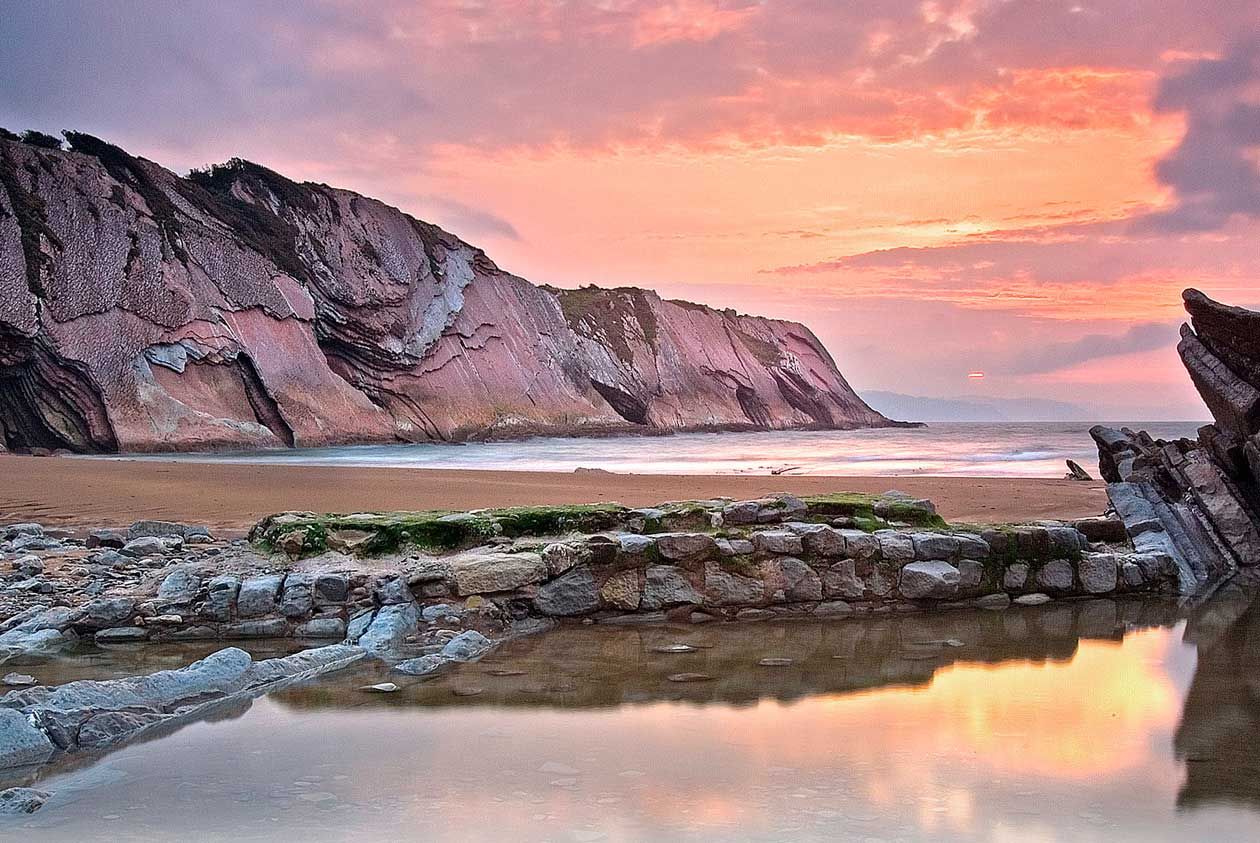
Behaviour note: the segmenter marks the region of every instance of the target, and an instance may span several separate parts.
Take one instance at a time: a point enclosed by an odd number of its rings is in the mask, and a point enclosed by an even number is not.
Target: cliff
[[[1191,379],[1215,420],[1199,430],[1198,439],[1169,442],[1154,439],[1144,432],[1096,427],[1091,432],[1099,447],[1101,469],[1112,503],[1138,549],[1163,554],[1174,560],[1180,568],[1183,591],[1192,592],[1242,568],[1260,565],[1260,314],[1220,304],[1194,289],[1182,294],[1192,323],[1183,326],[1178,351]]]
[[[297,182],[240,159],[183,177],[86,134],[66,132],[69,149],[0,133],[0,440],[11,449],[41,447],[93,452],[282,447],[564,434],[720,429],[847,428],[893,424],[856,396],[816,337],[802,325],[666,300],[645,289],[541,288],[500,269],[481,251],[439,228],[351,191]]]

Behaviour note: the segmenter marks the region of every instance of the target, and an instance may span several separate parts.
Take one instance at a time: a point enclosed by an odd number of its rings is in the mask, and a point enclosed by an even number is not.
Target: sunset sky
[[[1073,401],[1106,418],[1199,418],[1205,415],[1174,353],[1182,287],[1194,286],[1233,304],[1260,306],[1260,4],[1252,0],[970,0],[919,2],[813,0],[533,2],[215,3],[43,3],[0,0],[0,127],[86,130],[179,171],[239,154],[295,178],[326,182],[376,196],[479,244],[504,268],[540,283],[648,286],[666,295],[807,322],[824,340],[855,387],[936,396],[1033,396]]]

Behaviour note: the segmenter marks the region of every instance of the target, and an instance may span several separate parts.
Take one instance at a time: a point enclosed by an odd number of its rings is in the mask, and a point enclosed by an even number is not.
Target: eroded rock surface
[[[378,201],[326,185],[299,184],[241,159],[184,178],[86,134],[68,133],[69,151],[0,140],[0,448],[146,451],[324,445],[556,433],[728,428],[842,428],[891,424],[857,397],[817,338],[805,326],[668,300],[641,289],[541,288],[499,269],[480,249]]]
[[[1095,427],[1091,432],[1099,448],[1101,469],[1115,511],[1137,550],[1167,557],[1176,563],[1183,592],[1194,592],[1207,583],[1245,567],[1260,565],[1260,314],[1217,303],[1196,290],[1186,290],[1183,298],[1192,323],[1184,326],[1178,350],[1194,384],[1214,417],[1215,423],[1202,427],[1196,440],[1183,439],[1172,442],[1154,439],[1144,432]]]

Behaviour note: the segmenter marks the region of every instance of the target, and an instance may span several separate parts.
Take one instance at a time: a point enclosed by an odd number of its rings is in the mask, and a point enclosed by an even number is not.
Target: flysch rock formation
[[[183,177],[86,134],[66,132],[69,150],[0,132],[0,446],[100,452],[282,447],[564,434],[720,429],[850,428],[893,424],[856,396],[817,337],[800,324],[721,311],[630,288],[562,290],[537,286],[498,268],[479,248],[372,198],[318,184],[296,182],[240,159]]]
[[[1097,426],[1090,431],[1100,451],[1100,467],[1112,504],[1138,551],[1165,555],[1178,566],[1182,592],[1193,593],[1241,569],[1260,564],[1260,314],[1220,304],[1194,289],[1182,294],[1192,323],[1183,326],[1178,352],[1215,422],[1201,428],[1197,440],[1162,441],[1141,432]]]

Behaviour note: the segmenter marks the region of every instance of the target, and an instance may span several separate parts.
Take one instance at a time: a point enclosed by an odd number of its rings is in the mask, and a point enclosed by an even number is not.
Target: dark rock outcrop
[[[535,286],[498,268],[483,252],[444,231],[375,200],[320,184],[298,183],[239,159],[183,177],[86,134],[68,132],[69,151],[0,138],[0,448],[147,451],[300,446],[530,435],[700,429],[843,428],[892,424],[855,395],[816,336],[801,325],[672,301],[640,289],[561,290]]]
[[[1240,568],[1260,565],[1260,314],[1217,303],[1196,290],[1186,290],[1183,298],[1192,323],[1184,326],[1177,351],[1216,422],[1200,429],[1197,440],[1157,441],[1144,432],[1096,427],[1090,431],[1099,447],[1101,471],[1113,505],[1138,551],[1165,554],[1180,568],[1183,591],[1191,592]]]

